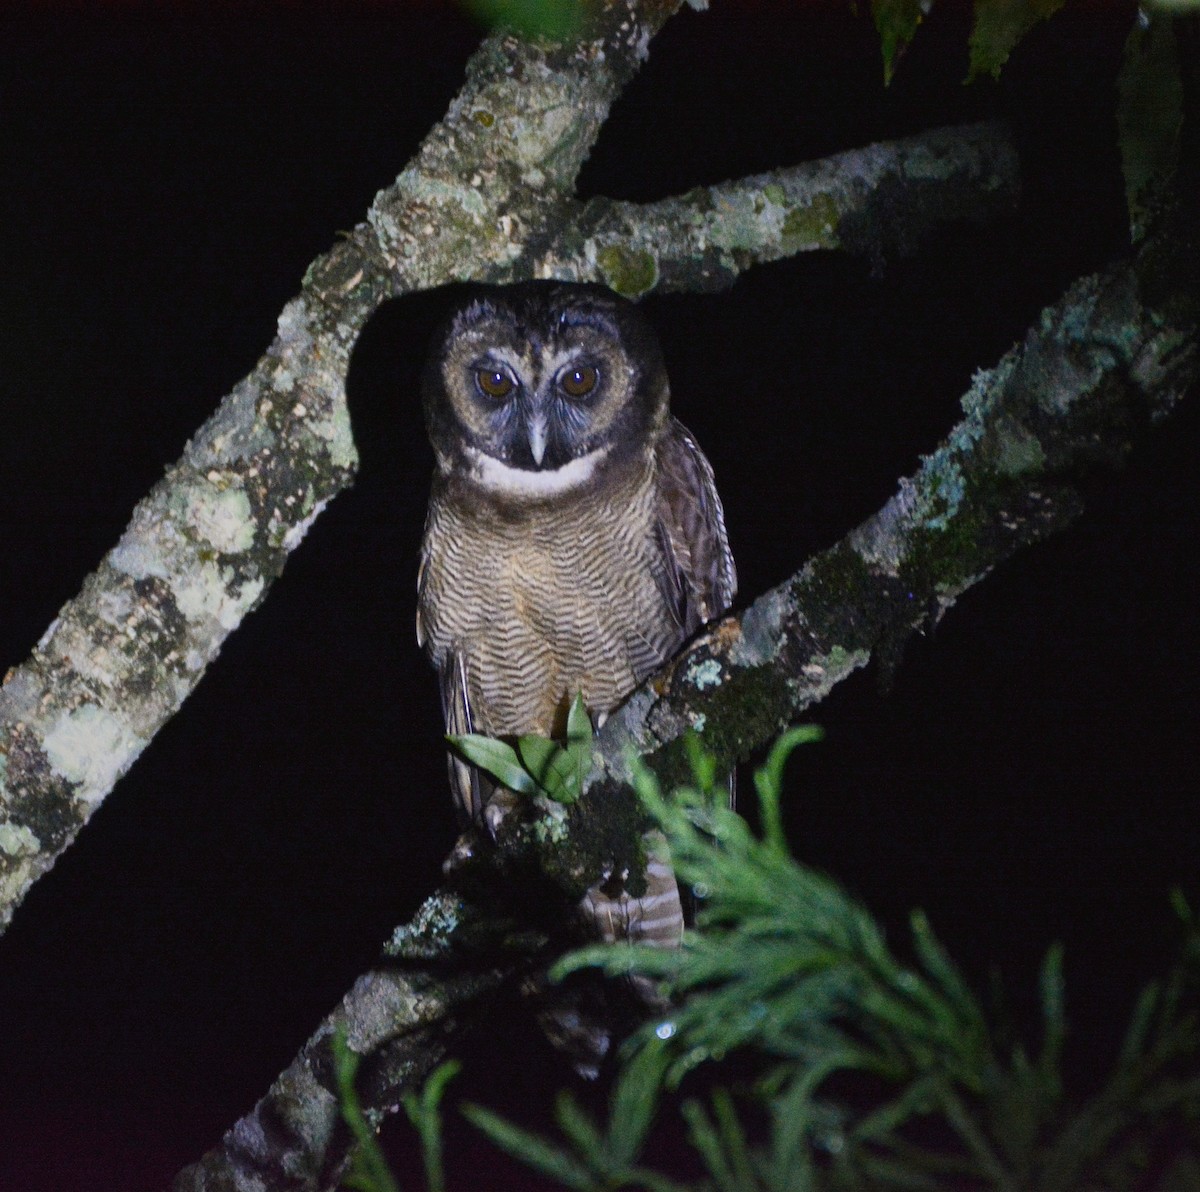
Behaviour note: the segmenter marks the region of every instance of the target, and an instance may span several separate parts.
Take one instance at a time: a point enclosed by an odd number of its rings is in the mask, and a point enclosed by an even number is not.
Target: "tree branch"
[[[528,233],[570,188],[615,96],[645,58],[649,40],[677,6],[677,0],[606,0],[583,41],[568,47],[538,47],[501,34],[487,39],[468,64],[466,85],[394,185],[377,196],[363,225],[309,268],[300,294],[281,313],[276,339],[250,375],[236,386],[151,493],[139,504],[121,541],[49,627],[27,662],[7,673],[0,694],[0,930],[33,883],[51,867],[119,778],[197,684],[230,632],[257,606],[323,506],[351,482],[357,462],[344,391],[350,353],[366,320],[384,299],[399,293],[469,277],[502,279]]]
[[[1079,482],[1089,471],[1120,464],[1145,426],[1167,416],[1200,375],[1196,247],[1170,230],[1149,241],[1134,260],[1076,282],[994,369],[978,373],[963,400],[964,418],[879,512],[743,612],[715,625],[645,685],[603,726],[587,795],[561,820],[509,817],[495,842],[464,839],[457,853],[452,887],[433,895],[410,925],[397,931],[386,953],[404,966],[405,984],[387,969],[365,975],[248,1118],[230,1131],[221,1147],[178,1177],[174,1192],[329,1187],[314,1176],[308,1184],[282,1172],[330,1173],[344,1162],[349,1139],[335,1133],[336,1103],[327,1039],[338,1024],[347,1027],[355,1050],[386,1055],[366,1093],[371,1109],[394,1105],[440,1058],[451,1037],[468,1023],[473,1003],[547,956],[549,940],[525,920],[494,917],[514,866],[553,882],[564,905],[576,899],[605,865],[633,868],[639,826],[626,784],[629,753],[641,754],[666,784],[686,776],[681,737],[696,730],[722,763],[744,757],[876,654],[892,665],[909,633],[938,621],[962,593],[1012,554],[1069,524],[1083,508]],[[264,1122],[290,1122],[286,1148],[272,1149]],[[240,1182],[248,1139],[254,1141],[254,1182]],[[462,891],[491,889],[474,904]],[[492,966],[480,978],[481,957]]]
[[[1019,165],[1006,129],[994,123],[939,129],[898,141],[874,144],[823,159],[691,191],[653,203],[635,204],[596,197],[580,207],[545,247],[532,243],[522,263],[531,275],[600,282],[632,298],[653,289],[695,292],[725,289],[748,267],[818,249],[838,249],[878,257],[892,251],[907,255],[933,227],[952,220],[989,220],[1014,206],[1019,188]]]
[[[708,630],[608,720],[597,740],[603,763],[593,771],[591,786],[625,782],[630,752],[644,757],[667,786],[688,774],[681,739],[688,730],[698,732],[721,764],[744,758],[874,655],[893,667],[909,634],[936,624],[958,597],[1016,551],[1049,536],[1075,519],[1083,508],[1081,480],[1099,467],[1119,466],[1145,428],[1167,416],[1200,376],[1200,247],[1182,214],[1148,240],[1134,259],[1075,282],[993,369],[978,372],[962,402],[965,416],[878,513],[745,610]]]
[[[998,130],[986,126],[965,130],[960,148],[951,129],[641,207],[594,201],[585,207],[567,196],[615,96],[646,55],[648,41],[677,5],[675,0],[607,0],[588,39],[568,48],[533,46],[502,34],[489,38],[471,59],[462,91],[395,183],[377,196],[364,223],[308,269],[301,292],[281,313],[276,339],[137,508],[121,540],[58,615],[25,663],[9,671],[0,690],[0,931],[26,892],[68,846],[123,773],[189,695],[230,634],[259,603],[323,507],[351,482],[358,462],[344,392],[350,353],[367,318],[388,297],[456,280],[515,280],[537,271],[564,277],[585,275],[630,289],[642,265],[633,244],[648,244],[676,215],[693,214],[686,235],[666,236],[651,267],[664,287],[723,285],[747,265],[821,245],[888,244],[887,227],[906,228],[905,237],[927,222],[918,209],[937,200],[935,220],[984,213],[1013,194],[1016,163]]]
[[[358,1076],[358,1091],[369,1120],[376,1124],[397,1105],[402,1091],[418,1086],[499,989],[543,955],[546,938],[496,914],[495,904],[482,909],[452,891],[439,891],[426,901],[410,925],[397,931],[388,950],[391,962],[362,975],[256,1107],[227,1132],[221,1144],[179,1174],[172,1185],[174,1192],[253,1192],[336,1188],[349,1157],[354,1138],[342,1123],[332,1049],[333,1035],[343,1031],[349,1048],[369,1058]]]

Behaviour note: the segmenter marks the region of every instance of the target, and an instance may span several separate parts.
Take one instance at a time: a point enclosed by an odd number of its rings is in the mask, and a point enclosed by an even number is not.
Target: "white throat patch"
[[[487,491],[511,497],[531,499],[558,495],[581,487],[590,480],[597,467],[606,457],[608,448],[602,447],[552,470],[529,470],[513,467],[472,448],[467,448],[466,453],[471,465],[470,477]]]

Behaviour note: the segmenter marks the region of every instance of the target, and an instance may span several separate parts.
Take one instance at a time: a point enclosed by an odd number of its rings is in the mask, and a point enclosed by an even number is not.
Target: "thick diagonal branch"
[[[599,738],[603,763],[592,776],[596,786],[625,781],[629,752],[645,757],[667,785],[686,773],[681,739],[688,730],[698,732],[721,763],[744,757],[873,656],[890,665],[910,633],[937,621],[964,592],[1012,554],[1068,525],[1083,509],[1080,482],[1086,474],[1121,463],[1146,428],[1166,417],[1200,376],[1200,252],[1193,229],[1182,216],[1145,244],[1135,259],[1076,282],[995,368],[977,373],[962,402],[964,417],[881,510],[778,587],[705,633],[607,722]]]
[[[428,899],[410,925],[395,934],[387,964],[362,975],[256,1107],[227,1132],[220,1145],[175,1177],[173,1192],[311,1192],[338,1187],[353,1138],[342,1122],[333,1049],[334,1035],[341,1032],[350,1048],[368,1058],[357,1079],[361,1103],[370,1120],[378,1123],[404,1090],[418,1086],[507,981],[537,960],[547,941],[535,931],[520,931],[492,905],[484,912],[454,892],[442,891]]]
[[[887,247],[932,221],[989,213],[1015,191],[1015,160],[996,126],[947,130],[639,207],[597,200],[581,206],[565,196],[615,94],[643,51],[619,21],[597,41],[556,57],[505,37],[490,40],[470,63],[467,85],[395,184],[377,197],[366,222],[310,268],[301,294],[283,310],[276,339],[252,373],[233,390],[152,492],[139,504],[121,541],[58,616],[27,662],[9,672],[0,691],[0,930],[33,882],[51,867],[119,778],[197,684],[230,632],[258,605],[317,515],[352,480],[357,461],[345,399],[346,367],[360,329],[382,300],[398,293],[467,278],[502,281],[542,274],[606,281],[617,289],[712,288],[754,263],[821,246]],[[648,37],[671,5],[646,5],[638,28]],[[656,243],[657,257],[644,261],[636,245]]]
[[[49,627],[28,661],[8,672],[0,692],[0,930],[33,882],[50,868],[121,775],[195,687],[230,632],[257,606],[316,516],[352,479],[357,460],[344,393],[350,353],[365,321],[385,297],[470,276],[504,279],[529,229],[567,196],[613,100],[646,56],[648,42],[679,0],[607,0],[597,8],[588,38],[568,47],[538,47],[504,35],[489,38],[469,62],[466,85],[394,185],[378,195],[364,224],[309,269],[301,294],[282,311],[275,343],[190,442],[181,458],[136,509],[123,538]]]
[[[457,886],[500,888],[514,865],[549,879],[564,902],[576,898],[605,866],[634,869],[640,824],[625,785],[630,750],[644,756],[667,784],[685,774],[681,737],[695,730],[725,763],[743,757],[873,656],[893,655],[910,632],[940,617],[962,593],[1013,553],[1067,525],[1083,507],[1077,482],[1089,471],[1120,464],[1146,426],[1168,414],[1200,375],[1200,299],[1194,250],[1168,234],[1144,247],[1136,260],[1075,283],[995,368],[978,374],[963,400],[964,418],[879,512],[775,589],[704,634],[608,721],[598,738],[599,757],[588,792],[564,825],[508,820],[494,849],[484,841],[463,842]],[[243,1124],[175,1184],[175,1191],[329,1187],[320,1179],[344,1161],[348,1140],[339,1133],[328,1037],[339,1024],[349,1030],[357,1050],[385,1055],[367,1092],[371,1107],[393,1105],[435,1064],[467,1021],[475,999],[545,957],[546,938],[505,919],[491,929],[492,963],[481,978],[480,917],[451,889],[432,896],[413,923],[397,932],[387,953],[403,965],[404,986],[390,970],[367,974]],[[303,1170],[309,1182],[240,1182],[246,1170]],[[247,1138],[256,1146],[254,1169],[246,1161]],[[272,1136],[265,1123],[289,1122]]]

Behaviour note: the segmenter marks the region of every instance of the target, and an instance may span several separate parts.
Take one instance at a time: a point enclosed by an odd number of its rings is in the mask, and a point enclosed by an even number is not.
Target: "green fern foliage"
[[[1200,1031],[1196,1003],[1200,934],[1182,897],[1175,901],[1188,938],[1182,958],[1168,980],[1145,989],[1113,1072],[1097,1094],[1074,1100],[1064,1088],[1062,1058],[1066,1028],[1062,948],[1050,949],[1040,976],[1041,1023],[1037,1048],[1004,1042],[920,911],[911,916],[911,961],[896,957],[870,913],[830,878],[795,861],[786,846],[779,805],[784,766],[795,748],[818,734],[804,727],[784,734],[756,776],[762,836],[729,809],[711,759],[693,744],[694,784],[665,797],[648,771],[637,768],[638,795],[669,841],[674,867],[700,897],[696,928],[676,952],[633,946],[588,948],[561,961],[557,974],[592,965],[613,974],[639,973],[662,979],[675,1004],[669,1016],[648,1026],[627,1045],[631,1065],[650,1050],[667,1089],[703,1065],[709,1071],[734,1051],[754,1057],[761,1073],[749,1102],[767,1122],[764,1138],[747,1129],[734,1096],[724,1088],[682,1106],[690,1137],[709,1174],[701,1187],[729,1192],[796,1192],[831,1189],[1028,1190],[1067,1192],[1086,1186],[1137,1188],[1148,1156],[1168,1138],[1180,1156],[1163,1188],[1186,1187],[1200,1150]]]
[[[1051,948],[1041,968],[1037,1043],[1015,1041],[992,1022],[920,911],[912,914],[906,956],[896,955],[873,916],[833,879],[795,861],[785,839],[781,799],[785,768],[798,745],[818,739],[819,730],[802,726],[784,733],[755,777],[761,831],[757,835],[731,808],[715,763],[694,738],[689,743],[694,782],[666,796],[646,768],[633,762],[639,796],[668,841],[673,866],[699,902],[695,927],[674,951],[630,944],[589,947],[561,960],[552,976],[594,966],[613,976],[638,974],[661,982],[671,1009],[648,1024],[623,1047],[605,1115],[592,1115],[567,1091],[556,1098],[554,1138],[527,1130],[476,1104],[462,1110],[497,1146],[561,1186],[581,1192],[908,1192],[1075,1192],[1087,1188],[1135,1192],[1200,1192],[1200,926],[1181,893],[1173,897],[1186,942],[1171,973],[1143,990],[1111,1070],[1099,1088],[1081,1096],[1068,1090],[1063,1065],[1067,1018],[1062,948]],[[392,1192],[353,1090],[354,1056],[341,1044],[339,1071],[344,1113],[362,1147],[347,1185],[368,1192]],[[705,1174],[689,1184],[655,1167],[650,1140],[656,1119],[682,1095],[682,1125]],[[443,1192],[438,1109],[450,1072],[442,1068],[405,1106],[423,1141],[429,1188]],[[723,1061],[737,1054],[737,1084],[723,1088]],[[513,753],[523,767],[540,759],[517,745]]]

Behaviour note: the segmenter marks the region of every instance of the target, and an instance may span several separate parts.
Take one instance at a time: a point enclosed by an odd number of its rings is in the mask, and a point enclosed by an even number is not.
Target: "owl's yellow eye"
[[[559,378],[559,383],[562,389],[570,398],[582,398],[594,389],[598,379],[598,373],[596,367],[589,365],[580,365],[566,368]]]
[[[476,385],[485,396],[497,400],[503,399],[510,394],[514,387],[512,379],[502,370],[482,368],[476,371],[475,376]]]

